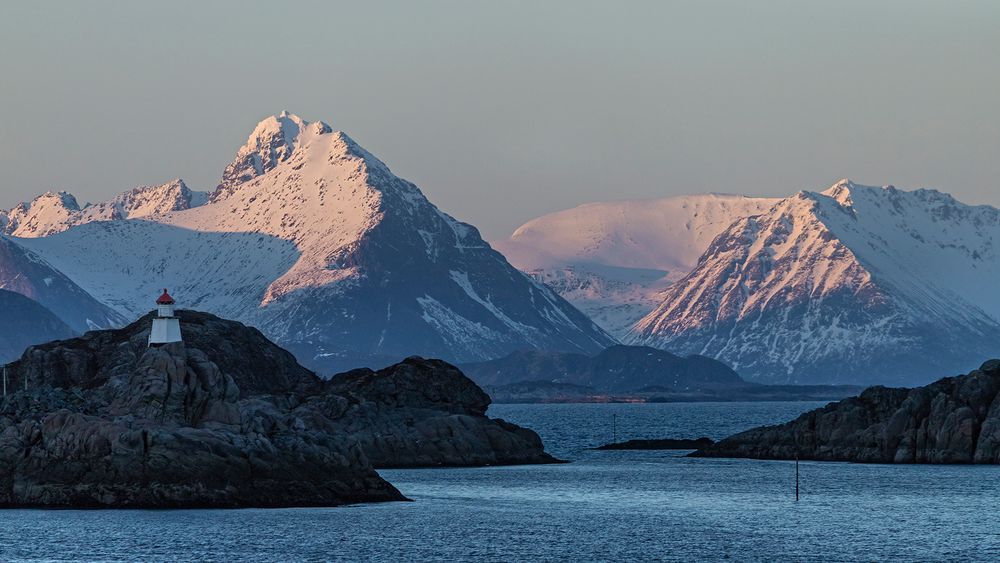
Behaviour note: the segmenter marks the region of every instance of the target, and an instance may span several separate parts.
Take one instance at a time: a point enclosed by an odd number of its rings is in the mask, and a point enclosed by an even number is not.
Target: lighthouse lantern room
[[[165,288],[162,294],[156,301],[157,307],[157,316],[153,321],[148,343],[150,346],[155,345],[182,341],[179,322],[179,319],[174,316],[174,309],[175,301],[169,294]]]

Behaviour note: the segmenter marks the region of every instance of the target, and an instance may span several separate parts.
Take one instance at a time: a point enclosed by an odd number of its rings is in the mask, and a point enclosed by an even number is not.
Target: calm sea
[[[1,560],[218,561],[350,560],[419,561],[757,560],[768,561],[1000,560],[1000,466],[900,466],[802,462],[800,502],[794,500],[794,463],[784,462],[684,458],[682,452],[600,452],[587,449],[612,440],[617,420],[617,438],[720,437],[756,425],[787,420],[820,403],[702,403],[643,405],[496,405],[489,413],[536,429],[554,454],[573,462],[565,465],[490,468],[383,471],[383,475],[416,502],[321,509],[148,511],[0,511],[0,556]]]

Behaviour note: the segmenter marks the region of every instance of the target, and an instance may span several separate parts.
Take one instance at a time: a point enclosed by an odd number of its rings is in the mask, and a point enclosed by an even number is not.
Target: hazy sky
[[[1000,203],[1000,2],[925,1],[587,2],[353,2],[306,3],[132,2],[4,3],[0,10],[0,207],[9,207],[48,189],[68,189],[82,202],[100,200],[131,187],[182,177],[195,189],[210,189],[258,120],[285,109],[345,131],[402,176],[414,182],[441,208],[497,239],[534,216],[586,202],[713,191],[782,195],[801,189],[821,189],[844,176],[863,183],[938,187],[969,203]]]

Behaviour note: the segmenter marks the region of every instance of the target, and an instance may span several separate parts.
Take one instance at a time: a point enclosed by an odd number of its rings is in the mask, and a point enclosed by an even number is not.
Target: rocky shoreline
[[[692,457],[725,457],[787,460],[792,459],[877,463],[1000,464],[1000,360],[990,360],[968,375],[944,378],[926,386],[911,389],[878,387],[868,388],[857,397],[846,399],[806,413],[789,423],[752,429],[735,435],[692,453]]]
[[[204,313],[179,311],[185,342],[148,347],[149,315],[123,329],[91,332],[79,338],[30,347],[7,371],[9,390],[0,407],[0,507],[132,507],[136,508],[334,506],[348,503],[405,500],[402,494],[377,474],[375,467],[553,463],[535,432],[484,416],[490,399],[454,367],[443,362],[413,357],[381,371],[358,370],[324,381],[298,364],[291,354],[270,342],[258,330]]]

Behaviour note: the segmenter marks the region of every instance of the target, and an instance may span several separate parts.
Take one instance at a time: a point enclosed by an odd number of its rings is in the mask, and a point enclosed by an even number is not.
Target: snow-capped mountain
[[[74,218],[80,214],[80,208],[75,197],[65,192],[47,192],[30,202],[22,203],[7,211],[0,211],[0,233],[18,236],[43,236],[66,229],[74,224]]]
[[[1000,352],[1000,293],[995,289],[1000,269],[1000,209],[965,205],[946,194],[932,190],[903,191],[892,187],[868,187],[843,180],[824,192],[801,192],[782,201],[765,213],[737,221],[717,237],[689,274],[664,291],[661,304],[636,325],[628,342],[650,345],[681,353],[699,353],[725,361],[744,376],[763,382],[854,382],[921,383],[942,373],[966,371]]]
[[[523,275],[482,240],[477,230],[440,211],[412,184],[395,176],[387,166],[344,134],[321,122],[310,123],[288,113],[262,120],[226,169],[221,182],[205,204],[134,220],[85,222],[51,235],[18,240],[101,301],[131,319],[148,311],[160,287],[169,287],[181,306],[201,309],[256,325],[312,366],[326,371],[420,354],[460,361],[491,359],[518,349],[538,348],[596,353],[614,340],[547,287]]]
[[[624,337],[633,324],[659,304],[659,292],[691,271],[698,259],[716,236],[738,219],[766,211],[781,199],[775,198],[754,198],[736,195],[706,194],[648,200],[593,203],[539,217],[519,227],[509,239],[492,243],[512,264],[549,285],[615,336]]]
[[[193,192],[179,178],[161,185],[137,187],[108,201],[80,207],[75,197],[67,192],[48,192],[30,202],[20,204],[9,211],[0,211],[0,233],[18,237],[42,237],[66,230],[74,226],[97,221],[106,221],[136,218],[150,218],[200,205],[207,200],[207,193]]]
[[[40,257],[24,248],[14,239],[0,235],[0,288],[21,294],[37,302],[56,315],[76,332],[80,333],[93,329],[115,327],[125,322],[126,318],[99,302],[62,273],[58,271]],[[0,322],[7,319],[7,311],[0,310]]]
[[[17,359],[28,346],[53,340],[70,338],[75,335],[74,331],[50,311],[31,299],[16,292],[0,289],[0,310],[3,314],[0,324],[0,365]],[[7,383],[12,388],[16,387],[17,382],[11,381]]]

